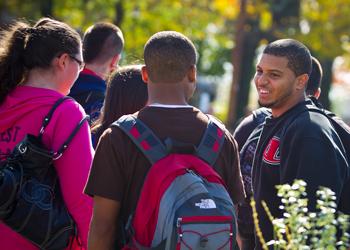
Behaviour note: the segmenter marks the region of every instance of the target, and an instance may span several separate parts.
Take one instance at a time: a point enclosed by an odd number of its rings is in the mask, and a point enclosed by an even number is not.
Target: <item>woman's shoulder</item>
[[[74,115],[85,116],[86,114],[82,106],[76,101],[73,98],[69,97],[64,97],[65,99],[58,107],[57,109],[58,111],[63,113],[63,115],[67,116]]]
[[[50,137],[50,134],[56,140],[60,141],[62,140],[57,138],[62,137],[65,139],[69,137],[69,136],[86,116],[86,115],[83,109],[74,99],[70,98],[65,98],[55,109],[50,120],[46,130],[48,136]],[[84,130],[84,137],[90,137],[90,132],[88,128],[89,126],[87,122],[78,130]],[[62,98],[58,98],[55,102],[56,103]],[[82,133],[78,133],[76,136],[81,137],[78,135]]]

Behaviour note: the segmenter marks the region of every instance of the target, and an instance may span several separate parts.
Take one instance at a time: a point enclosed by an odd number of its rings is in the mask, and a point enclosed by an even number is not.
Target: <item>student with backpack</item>
[[[148,105],[138,112],[130,116],[124,116],[103,133],[98,146],[85,192],[94,197],[94,209],[89,238],[89,249],[111,249],[115,240],[117,240],[117,249],[126,248],[139,249],[141,245],[145,247],[157,247],[161,249],[183,249],[180,244],[188,244],[194,249],[220,249],[232,249],[236,248],[235,233],[235,217],[233,205],[244,200],[244,191],[239,167],[237,146],[233,138],[223,125],[214,118],[209,118],[199,110],[187,104],[196,87],[196,66],[197,54],[193,43],[182,34],[172,31],[164,31],[155,34],[149,39],[144,48],[145,65],[142,69],[142,76],[148,87]],[[192,187],[191,191],[185,188]],[[200,230],[195,225],[201,226]]]
[[[262,199],[266,202],[274,218],[282,217],[282,210],[279,209],[280,201],[276,193],[276,185],[287,183],[291,183],[296,179],[303,179],[307,184],[307,197],[310,211],[315,210],[316,200],[316,190],[321,186],[327,187],[334,191],[336,196],[336,204],[340,205],[344,199],[343,188],[349,177],[349,167],[346,154],[341,139],[328,116],[321,112],[315,112],[313,102],[307,99],[305,91],[311,69],[311,54],[304,44],[292,39],[282,39],[269,44],[264,50],[261,58],[258,63],[254,80],[259,96],[259,104],[264,107],[270,108],[272,115],[266,118],[259,140],[254,159],[252,176],[253,194],[257,204],[257,210],[259,218],[259,226],[266,242],[273,239],[272,225],[261,204]],[[256,237],[256,249],[261,249],[261,245]]]
[[[59,188],[65,206],[75,223],[77,236],[74,243],[69,245],[69,249],[79,249],[87,247],[87,236],[92,210],[92,199],[82,193],[88,174],[94,151],[91,144],[89,127],[88,123],[84,121],[85,113],[81,106],[72,99],[64,100],[74,82],[83,66],[82,58],[81,41],[79,34],[66,24],[49,18],[42,18],[33,26],[20,22],[16,22],[6,31],[1,39],[3,49],[0,55],[0,156],[1,167],[17,162],[10,162],[18,158],[15,153],[15,147],[25,156],[28,148],[17,146],[25,138],[40,137],[40,144],[34,148],[40,149],[44,148],[51,152],[57,152],[64,145],[64,151],[60,154],[54,154],[53,166],[57,174]],[[33,187],[32,192],[22,197],[16,197],[16,202],[9,207],[16,209],[3,219],[0,224],[0,239],[1,249],[26,250],[40,249],[35,244],[21,235],[22,230],[15,231],[7,224],[18,211],[16,206],[25,199],[44,210],[50,210],[51,204],[50,200],[45,200],[49,193],[41,192],[56,187],[44,187],[40,184]],[[1,169],[0,184],[1,196],[6,195],[3,190],[6,173]],[[34,223],[39,224],[51,223],[56,217],[42,223],[43,217],[39,217]],[[19,192],[23,193],[29,183],[24,183]],[[0,200],[2,213],[7,201]],[[48,115],[54,104],[58,104],[52,115]],[[25,165],[21,176],[28,174]],[[71,135],[73,136],[69,143],[64,143]],[[22,221],[11,221],[18,223],[29,223]],[[48,196],[56,199],[52,194]],[[63,100],[59,105],[58,100]]]

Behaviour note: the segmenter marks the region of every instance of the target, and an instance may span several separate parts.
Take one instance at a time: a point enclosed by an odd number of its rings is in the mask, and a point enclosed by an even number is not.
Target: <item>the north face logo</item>
[[[280,143],[280,139],[277,137],[273,137],[269,142],[267,146],[264,151],[263,156],[263,161],[269,164],[274,165],[279,165],[280,163],[280,151],[279,147]]]
[[[201,202],[199,203],[195,203],[195,206],[197,206],[201,209],[212,209],[216,208],[216,206],[215,202],[211,199],[201,199]]]

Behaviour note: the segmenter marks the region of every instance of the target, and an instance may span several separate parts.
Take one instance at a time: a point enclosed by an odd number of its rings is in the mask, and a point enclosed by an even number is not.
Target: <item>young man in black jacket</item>
[[[304,44],[292,39],[282,39],[269,44],[264,50],[261,58],[258,63],[254,80],[258,92],[260,105],[271,109],[272,116],[266,118],[265,124],[259,140],[254,160],[252,178],[254,197],[257,203],[257,208],[259,219],[259,225],[266,242],[273,239],[272,225],[261,205],[262,199],[266,202],[272,214],[276,218],[282,217],[282,212],[279,208],[281,200],[277,197],[275,185],[291,183],[296,179],[303,179],[307,184],[307,197],[309,201],[309,209],[314,210],[316,202],[316,190],[321,186],[327,187],[335,192],[338,204],[342,187],[349,174],[349,167],[339,138],[327,117],[318,113],[308,111],[306,105],[312,105],[311,101],[307,100],[305,91],[311,69],[311,54]],[[256,249],[261,249],[261,245],[256,238]]]
[[[245,202],[239,204],[237,216],[238,222],[238,226],[241,242],[241,250],[249,250],[254,249],[255,245],[254,228],[254,224],[252,214],[252,210],[250,204],[250,200],[252,196],[252,185],[251,181],[252,175],[252,166],[258,140],[263,127],[263,123],[266,117],[271,115],[271,110],[263,107],[253,111],[252,114],[244,118],[236,128],[233,135],[237,142],[240,153],[240,161],[242,176],[247,197]],[[323,73],[322,67],[319,61],[314,57],[312,57],[312,70],[310,74],[306,89],[306,95],[313,100],[313,102],[320,106],[317,100],[319,98],[321,91],[321,84]]]

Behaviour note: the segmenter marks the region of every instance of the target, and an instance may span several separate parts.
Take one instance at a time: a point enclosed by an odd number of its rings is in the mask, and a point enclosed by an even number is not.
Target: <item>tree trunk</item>
[[[245,38],[244,26],[246,22],[247,17],[246,8],[246,0],[241,0],[240,9],[240,13],[238,17],[235,40],[235,47],[232,52],[233,76],[231,88],[230,92],[229,103],[227,125],[229,129],[233,129],[237,115],[237,94],[239,91],[239,83],[241,80],[242,65],[241,64],[244,48],[244,42]]]
[[[123,2],[124,1],[120,0],[116,2],[115,7],[115,15],[114,24],[118,26],[119,27],[121,27],[122,22],[124,17],[124,13]]]
[[[237,25],[235,47],[232,54],[233,72],[233,76],[229,102],[229,108],[227,126],[230,130],[233,130],[239,118],[240,118],[246,115],[246,109],[249,97],[250,83],[255,72],[255,68],[253,64],[256,53],[256,49],[260,41],[261,34],[258,21],[248,16],[245,10],[246,6],[246,1],[242,0],[241,3],[241,10]]]
[[[14,16],[11,16],[9,12],[5,1],[0,1],[0,29],[4,28],[12,21],[13,17]]]
[[[298,27],[300,16],[300,0],[286,0],[284,1],[274,0],[270,2],[270,7],[272,14],[273,23],[271,29],[268,31],[263,33],[260,29],[259,24],[259,17],[250,16],[246,11],[247,0],[241,0],[240,13],[237,25],[235,47],[233,51],[233,77],[230,95],[229,111],[228,116],[227,125],[229,129],[234,128],[237,119],[245,115],[249,97],[250,83],[254,72],[254,68],[253,64],[255,56],[256,49],[261,39],[265,37],[269,42],[278,38],[278,34],[295,33],[299,26]]]
[[[333,63],[333,59],[324,59],[320,58],[320,62],[322,66],[323,72],[323,76],[321,84],[321,95],[319,99],[324,108],[330,110],[331,108],[331,104],[329,98],[329,93],[331,86],[333,73],[332,71]]]
[[[247,34],[245,38],[245,49],[242,56],[241,61],[242,68],[239,85],[239,94],[237,97],[237,110],[236,114],[237,114],[236,118],[239,119],[247,115],[247,104],[248,104],[251,81],[255,73],[254,58],[255,60],[256,50],[260,40],[259,33],[255,32],[254,33],[250,32],[252,33]]]
[[[41,0],[40,3],[40,12],[42,16],[47,17],[53,17],[53,0]]]

